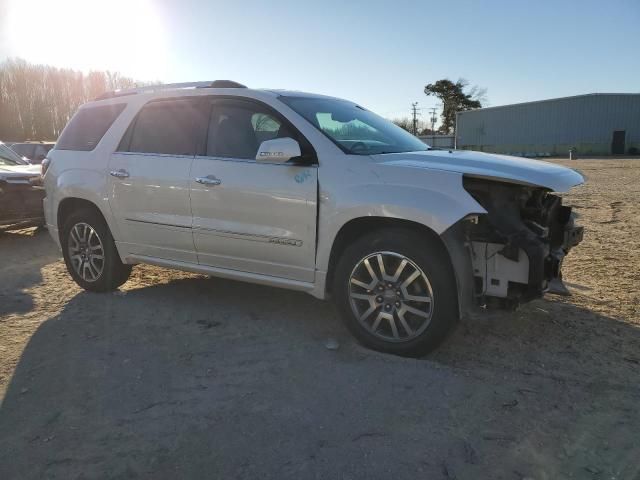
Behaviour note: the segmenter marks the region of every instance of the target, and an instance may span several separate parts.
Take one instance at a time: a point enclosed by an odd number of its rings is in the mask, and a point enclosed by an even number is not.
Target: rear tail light
[[[41,163],[41,175],[43,178],[45,174],[51,162],[51,161],[49,158],[45,158]]]

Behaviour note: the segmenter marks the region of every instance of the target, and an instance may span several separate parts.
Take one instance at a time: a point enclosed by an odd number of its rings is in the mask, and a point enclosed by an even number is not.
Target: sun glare
[[[20,57],[32,62],[84,70],[113,70],[140,80],[162,80],[165,73],[165,34],[160,13],[152,0],[111,0],[107,2],[95,0],[10,0],[8,7],[7,30],[11,56]]]

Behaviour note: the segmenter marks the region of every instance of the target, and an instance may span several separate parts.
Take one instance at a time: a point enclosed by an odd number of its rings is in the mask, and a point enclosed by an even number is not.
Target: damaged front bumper
[[[465,177],[464,187],[486,210],[487,214],[468,216],[443,236],[453,262],[459,287],[461,314],[473,306],[513,308],[522,303],[540,297],[546,292],[561,294],[570,294],[562,281],[562,264],[570,249],[582,241],[584,232],[582,226],[576,226],[571,207],[562,205],[562,199],[543,188],[511,184]]]
[[[470,241],[472,264],[477,295],[481,297],[492,297],[500,299],[508,299],[512,302],[519,303],[540,297],[545,292],[567,295],[569,292],[563,283],[561,270],[564,258],[570,249],[581,241],[583,236],[583,227],[568,227],[565,231],[566,241],[558,248],[551,250],[544,242],[523,242],[522,246],[517,239],[508,244],[477,241]]]

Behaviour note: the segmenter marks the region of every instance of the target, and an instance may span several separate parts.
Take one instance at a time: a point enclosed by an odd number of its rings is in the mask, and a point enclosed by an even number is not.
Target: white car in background
[[[552,290],[562,291],[560,270],[564,256],[582,237],[582,228],[574,226],[571,211],[557,194],[583,182],[583,176],[569,168],[543,162],[474,152],[433,150],[412,135],[355,103],[335,98],[291,91],[253,90],[228,80],[111,92],[79,108],[43,164],[46,197],[44,205],[49,230],[62,249],[69,273],[79,285],[90,291],[113,291],[126,281],[134,264],[145,263],[308,292],[319,298],[333,297],[352,334],[370,348],[402,355],[421,356],[438,345],[459,319],[479,306],[511,307]]]

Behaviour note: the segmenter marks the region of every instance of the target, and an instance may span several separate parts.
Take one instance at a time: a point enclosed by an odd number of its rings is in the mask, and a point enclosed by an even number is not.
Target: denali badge
[[[269,243],[273,243],[281,245],[296,246],[301,246],[303,242],[300,240],[273,237],[269,239]]]

